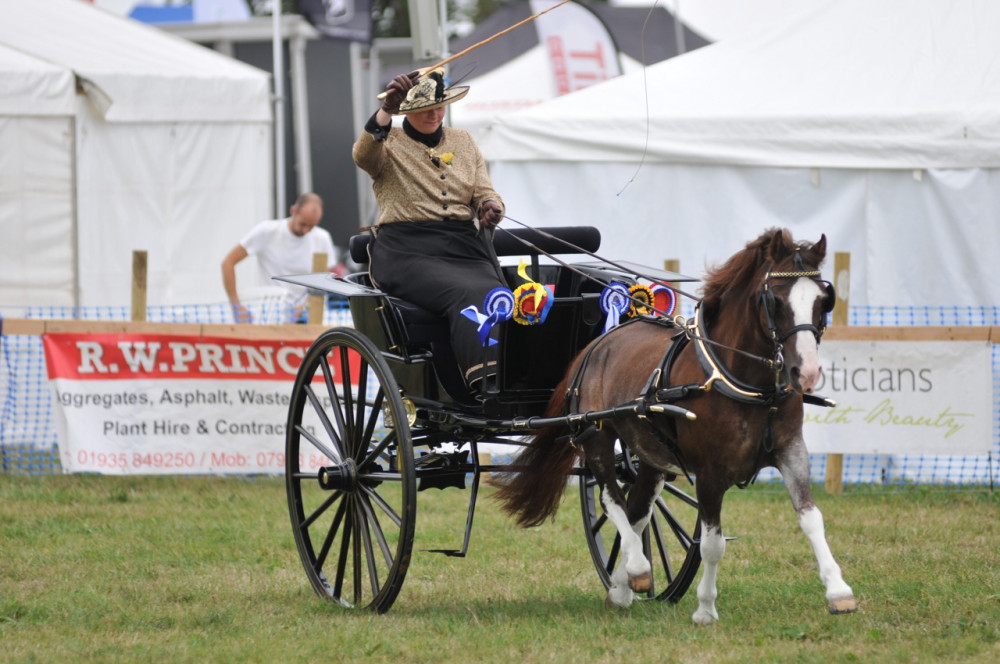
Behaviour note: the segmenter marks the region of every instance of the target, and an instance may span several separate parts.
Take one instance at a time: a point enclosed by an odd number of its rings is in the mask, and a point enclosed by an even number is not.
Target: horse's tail
[[[538,526],[557,512],[566,484],[566,479],[582,452],[567,440],[558,440],[569,432],[567,427],[553,427],[538,431],[517,457],[515,463],[517,471],[495,494],[505,512],[515,518],[517,524],[523,527]],[[546,410],[546,416],[555,417],[565,413],[564,397],[568,376],[556,388]]]

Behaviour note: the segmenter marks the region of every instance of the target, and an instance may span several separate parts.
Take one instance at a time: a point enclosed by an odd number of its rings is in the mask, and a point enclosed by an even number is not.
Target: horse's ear
[[[813,244],[811,249],[815,258],[815,264],[818,265],[822,263],[825,258],[827,250],[827,242],[825,234],[822,234],[820,240]]]
[[[789,252],[789,248],[791,241],[791,236],[788,230],[783,228],[772,228],[769,233],[765,233],[766,237],[762,237],[764,254],[772,263],[779,263]]]

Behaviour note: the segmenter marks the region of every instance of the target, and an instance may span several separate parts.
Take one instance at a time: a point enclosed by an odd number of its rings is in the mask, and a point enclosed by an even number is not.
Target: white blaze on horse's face
[[[800,330],[793,335],[794,348],[800,359],[797,378],[799,388],[804,392],[811,392],[818,380],[821,370],[818,355],[818,342],[812,331]],[[796,280],[788,296],[788,302],[793,315],[793,325],[813,325],[816,305],[825,294],[818,283],[812,279],[803,277]],[[793,366],[793,380],[795,371]]]

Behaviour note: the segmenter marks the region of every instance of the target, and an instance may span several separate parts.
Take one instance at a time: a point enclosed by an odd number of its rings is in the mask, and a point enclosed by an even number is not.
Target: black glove
[[[413,81],[418,77],[419,73],[415,71],[408,74],[402,74],[395,77],[386,87],[387,92],[382,104],[381,109],[390,115],[394,115],[399,112],[400,104],[405,100],[407,92],[413,87]]]
[[[479,221],[481,227],[493,228],[499,223],[503,215],[502,210],[499,204],[492,200],[487,200],[481,206],[479,212]]]

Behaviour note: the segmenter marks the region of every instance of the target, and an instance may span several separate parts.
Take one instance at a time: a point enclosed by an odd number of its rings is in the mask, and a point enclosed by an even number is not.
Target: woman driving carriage
[[[449,319],[451,342],[461,373],[470,389],[482,393],[495,391],[496,347],[481,343],[476,325],[460,312],[470,306],[481,308],[487,295],[495,288],[507,286],[492,248],[492,230],[504,216],[504,204],[491,183],[482,154],[467,131],[443,126],[445,106],[467,95],[468,87],[445,88],[443,70],[438,69],[423,76],[418,72],[398,76],[389,83],[383,103],[366,124],[352,151],[355,164],[370,175],[379,212],[369,247],[369,274],[374,284],[386,292]],[[405,115],[401,127],[392,127],[392,115]]]

